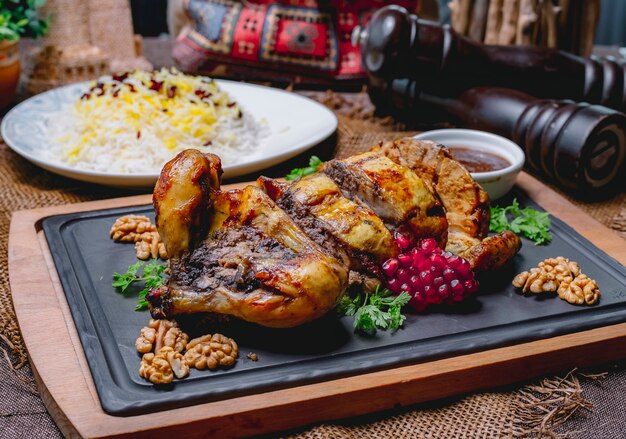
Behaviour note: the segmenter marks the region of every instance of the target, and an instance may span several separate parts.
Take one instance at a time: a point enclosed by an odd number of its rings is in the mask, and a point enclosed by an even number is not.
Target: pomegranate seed
[[[393,292],[397,294],[398,294],[402,291],[401,288],[402,284],[401,283],[398,279],[394,278],[391,278],[387,283],[387,287]]]
[[[410,255],[408,254],[401,254],[398,256],[398,260],[403,267],[409,268],[412,264],[412,259]]]
[[[455,272],[452,268],[446,268],[442,273],[446,281],[450,282],[456,279]]]
[[[387,260],[382,264],[382,269],[386,276],[390,278],[393,277],[399,266],[399,262],[396,258],[392,258]]]
[[[416,248],[415,248],[411,251],[411,255],[413,259],[413,265],[417,266],[425,260],[426,260],[427,256]]]
[[[430,259],[426,259],[420,263],[417,267],[420,272],[425,271],[430,271],[430,270],[432,266]]]
[[[433,284],[436,287],[442,286],[440,285],[444,284],[444,278],[440,276],[435,278],[434,277]]]
[[[445,258],[443,256],[439,255],[432,255],[431,259],[433,266],[437,267],[438,269],[443,271],[447,266],[447,262]]]
[[[447,299],[449,297],[450,293],[450,288],[447,284],[443,284],[438,287],[438,292],[439,296],[443,299]]]
[[[422,283],[418,275],[414,275],[410,277],[409,281],[413,290],[416,291],[420,291],[423,287]]]
[[[431,238],[428,238],[421,241],[421,249],[426,252],[432,252],[436,247],[437,249],[437,244],[435,240]]]
[[[408,292],[407,293],[411,291],[411,288],[409,284],[407,283],[403,283],[401,286],[401,291],[406,292]]]
[[[421,281],[424,286],[428,286],[431,285],[434,278],[431,272],[429,271],[421,271],[419,275]]]
[[[396,273],[396,277],[399,281],[404,283],[407,282],[410,276],[408,270],[403,268],[399,268]]]
[[[417,310],[418,311],[422,311],[426,309],[428,305],[428,304],[423,295],[421,294],[415,294],[409,302],[413,308]]]
[[[452,291],[453,295],[461,295],[462,296],[465,290],[464,286],[463,286],[459,280],[455,279],[450,282],[450,287]]]
[[[410,247],[411,246],[411,242],[409,238],[405,235],[401,233],[396,231],[394,234],[395,241],[397,246],[401,249],[406,249]]]
[[[423,293],[426,299],[430,301],[431,301],[432,297],[433,299],[436,293],[435,289],[430,285],[425,285],[424,288]],[[430,302],[433,303],[437,303],[435,302]]]
[[[473,278],[473,273],[470,268],[469,263],[463,264],[463,263],[456,267],[455,270],[461,279],[465,280],[469,280],[467,279]]]
[[[452,254],[452,256],[445,258],[447,259],[449,264],[452,265],[458,265],[460,262],[462,258],[461,258],[457,255]]]

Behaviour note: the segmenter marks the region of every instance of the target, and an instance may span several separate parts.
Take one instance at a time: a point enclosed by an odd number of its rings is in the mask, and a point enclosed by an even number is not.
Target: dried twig
[[[549,437],[558,438],[563,437],[555,432],[554,429],[565,422],[575,414],[583,412],[590,412],[593,407],[591,403],[583,397],[578,375],[595,380],[603,378],[607,374],[580,374],[574,369],[563,377],[547,378],[535,385],[530,385],[519,392],[519,398],[516,404],[516,419],[514,431],[517,437]]]

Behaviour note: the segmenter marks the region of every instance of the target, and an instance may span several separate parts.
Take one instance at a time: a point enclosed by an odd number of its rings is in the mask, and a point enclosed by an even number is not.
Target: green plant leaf
[[[531,207],[521,208],[517,199],[514,199],[511,205],[505,207],[493,206],[491,210],[490,231],[498,233],[506,230],[510,230],[515,233],[523,236],[533,241],[536,245],[540,245],[548,243],[552,240],[552,236],[549,230],[551,225],[551,221],[548,213],[539,211]],[[509,217],[513,218],[509,222]]]
[[[316,156],[311,156],[309,160],[309,165],[308,167],[292,169],[285,177],[286,180],[293,180],[307,176],[316,173],[323,162]]]

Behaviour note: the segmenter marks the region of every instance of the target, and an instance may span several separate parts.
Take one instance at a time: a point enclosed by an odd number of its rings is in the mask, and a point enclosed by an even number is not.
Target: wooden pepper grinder
[[[564,100],[538,99],[519,91],[504,88],[478,87],[467,90],[456,97],[442,97],[422,90],[419,81],[401,79],[391,81],[385,88],[371,87],[372,99],[378,110],[382,112],[408,115],[420,121],[448,121],[460,127],[489,131],[511,139],[524,149],[528,165],[551,178],[577,196],[596,195],[609,189],[624,189],[626,169],[626,115],[606,107]]]
[[[446,90],[449,96],[454,96],[466,89],[481,85],[500,86],[521,90],[534,96],[558,99],[570,99],[604,105],[622,111],[626,110],[626,65],[611,59],[584,58],[557,50],[535,47],[505,46],[487,46],[470,40],[458,34],[449,27],[421,19],[400,6],[386,6],[376,12],[365,29],[355,29],[353,42],[360,41],[363,65],[373,79],[380,81],[401,78],[436,78],[441,88]]]

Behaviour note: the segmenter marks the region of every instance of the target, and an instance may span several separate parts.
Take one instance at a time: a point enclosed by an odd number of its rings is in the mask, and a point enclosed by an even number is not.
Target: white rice
[[[200,100],[193,92],[201,87],[210,87],[206,81],[200,82],[199,78],[168,70],[153,73],[135,72],[122,84],[132,83],[136,91],[132,93],[121,90],[128,98],[112,97],[110,92],[123,83],[112,81],[111,77],[100,78],[99,82],[105,90],[102,98],[93,94],[88,98],[78,101],[73,108],[50,115],[47,124],[50,129],[52,141],[47,153],[49,158],[80,169],[119,174],[158,173],[166,162],[182,150],[192,148],[219,155],[224,165],[234,164],[249,156],[269,133],[268,127],[258,122],[240,106],[231,101],[229,96],[211,83],[212,97]],[[177,96],[172,99],[146,87],[150,80],[145,78],[157,78],[167,84],[178,84]],[[164,112],[158,105],[175,105]],[[190,87],[193,91],[184,93],[181,89]],[[197,117],[191,113],[200,113]],[[149,105],[156,100],[157,104]]]

